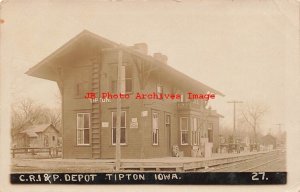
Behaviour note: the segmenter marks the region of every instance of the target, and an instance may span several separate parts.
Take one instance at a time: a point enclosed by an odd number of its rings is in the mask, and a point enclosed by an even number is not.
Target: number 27
[[[253,181],[258,180],[266,180],[264,179],[268,180],[267,179],[265,176],[265,172],[253,172],[252,175],[252,179]]]

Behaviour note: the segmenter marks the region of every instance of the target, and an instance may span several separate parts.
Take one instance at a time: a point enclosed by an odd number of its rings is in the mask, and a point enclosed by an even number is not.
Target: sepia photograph
[[[290,87],[299,87],[299,80],[291,79],[299,76],[299,18],[300,2],[296,0],[284,0],[249,1],[233,0],[199,1],[171,0],[167,1],[153,0],[135,1],[131,0],[81,1],[30,0],[26,1],[4,0],[0,2],[1,66],[1,139],[1,150],[8,153],[2,161],[7,163],[9,185],[67,184],[106,184],[233,185],[282,185],[287,192],[289,167],[289,135],[295,136],[298,120],[290,121],[295,115],[291,106],[298,106],[298,102],[293,100],[298,90]]]

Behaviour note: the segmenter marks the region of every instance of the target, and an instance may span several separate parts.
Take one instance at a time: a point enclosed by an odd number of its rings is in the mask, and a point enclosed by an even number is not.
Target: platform
[[[254,152],[250,153],[230,154],[215,154],[210,158],[186,157],[166,157],[162,158],[140,159],[121,159],[121,171],[190,171],[194,171],[205,168],[222,164],[226,164],[236,162],[254,158],[256,158],[265,154],[276,153],[276,151],[272,151],[268,152]],[[115,159],[63,159],[59,158],[51,159],[18,159],[14,158],[16,159],[12,159],[12,172],[32,171],[37,172],[43,172],[47,171],[52,172],[64,172],[68,171],[77,172],[93,172],[114,171],[115,167]]]

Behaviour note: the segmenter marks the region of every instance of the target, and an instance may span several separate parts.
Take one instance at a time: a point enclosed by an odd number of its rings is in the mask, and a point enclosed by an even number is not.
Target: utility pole
[[[234,106],[233,111],[233,141],[235,146],[236,144],[236,104],[240,103],[244,103],[242,101],[232,100],[234,101],[229,101],[226,103],[233,103],[233,108]]]
[[[121,152],[120,140],[121,130],[121,99],[119,96],[117,99],[117,109],[116,128],[116,171],[118,171],[120,170]],[[121,76],[123,57],[123,52],[121,48],[119,48],[118,51],[118,64],[117,71],[118,75],[117,84],[117,93],[120,94],[121,92],[121,85],[122,81]]]

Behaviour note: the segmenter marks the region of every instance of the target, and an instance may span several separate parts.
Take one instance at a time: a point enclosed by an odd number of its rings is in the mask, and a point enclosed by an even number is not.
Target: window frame
[[[91,144],[91,135],[90,137],[91,131],[90,132],[91,128],[91,113],[77,113],[76,119],[77,123],[76,130],[76,145],[79,146],[90,146]],[[86,115],[88,115],[89,127],[87,128],[78,128],[78,119],[79,115],[83,115],[84,118],[84,115],[88,114]],[[89,141],[88,143],[84,143],[84,140],[85,136],[84,138],[85,134],[83,137],[83,142],[82,144],[78,143],[79,139],[78,140],[79,133],[78,135],[78,130],[83,130],[83,134],[85,129],[88,129],[89,131],[88,138],[89,136]],[[83,120],[84,122],[84,119]]]
[[[156,86],[156,93],[159,94],[163,94],[164,92],[164,87],[161,83],[157,83]],[[159,89],[160,89],[160,90],[159,91]]]
[[[74,97],[77,98],[83,98],[90,89],[90,82],[86,80],[84,81],[76,81],[75,84]]]
[[[91,71],[89,67],[87,66],[74,66],[73,70],[74,74],[74,79],[72,83],[73,88],[72,93],[72,97],[75,99],[82,99],[87,94],[85,93],[91,91]]]
[[[180,144],[183,145],[189,145],[189,139],[188,140],[189,135],[189,118],[187,117],[180,117]],[[187,121],[187,129],[185,130],[182,129],[182,119],[186,119]],[[183,137],[182,138],[183,134],[184,132],[187,136],[187,139],[188,141],[185,143],[182,142],[183,140],[182,141]]]
[[[132,94],[134,91],[134,71],[134,67],[132,65],[125,63],[121,66],[121,93],[124,94]],[[117,93],[117,77],[118,79],[117,75],[116,78],[111,78],[110,83],[110,89],[112,93]],[[131,83],[131,90],[129,91],[127,91],[127,87],[126,85],[129,80]],[[131,77],[128,77],[126,72],[126,70],[127,72],[129,67],[131,71]],[[116,68],[118,67],[116,64]]]
[[[133,76],[133,66],[129,64],[125,65],[124,66],[125,70],[124,79],[125,93],[128,93],[129,94],[134,92],[133,85],[134,85],[133,80],[134,79]],[[127,91],[127,82],[130,81],[131,83],[131,90],[129,91]],[[128,71],[129,67],[131,71],[131,76],[129,77],[127,77]]]
[[[121,142],[121,138],[120,139],[120,145],[127,145],[127,137],[126,133],[127,123],[127,112],[125,111],[121,111],[121,119],[122,117],[122,113],[125,112],[125,127],[122,127],[120,124],[121,128],[120,126],[120,138],[122,133],[121,129],[122,130],[123,129],[125,129],[124,135],[125,139],[125,143],[123,143]],[[112,121],[111,124],[111,143],[114,147],[116,145],[116,141],[115,144],[113,138],[114,136],[114,128],[116,131],[116,127],[114,127],[113,120],[113,114],[118,112],[114,111],[112,111],[111,114]]]

